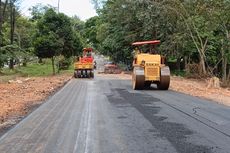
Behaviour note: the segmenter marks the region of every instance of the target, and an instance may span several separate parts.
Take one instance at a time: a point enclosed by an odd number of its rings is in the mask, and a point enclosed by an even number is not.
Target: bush
[[[70,58],[64,58],[60,60],[59,59],[58,65],[58,69],[61,70],[67,70],[70,66],[72,62],[72,59]]]
[[[171,74],[172,73],[174,75],[184,77],[186,76],[186,72],[183,70],[172,70]]]

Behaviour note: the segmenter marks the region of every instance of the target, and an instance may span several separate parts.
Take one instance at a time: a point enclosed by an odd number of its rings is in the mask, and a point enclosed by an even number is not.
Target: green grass
[[[74,70],[74,64],[71,64],[69,68],[66,70],[62,70],[61,69],[60,74],[66,73],[71,74],[73,74]]]
[[[34,76],[48,76],[53,74],[52,69],[52,65],[49,63],[41,64],[36,63],[32,64],[29,64],[25,67],[21,67],[16,69],[16,71],[17,71],[23,76],[29,77]]]
[[[0,77],[0,82],[6,82],[9,80],[15,79],[17,77],[30,77],[45,76],[49,76],[53,75],[52,66],[51,61],[49,60],[44,60],[44,64],[34,63],[28,63],[26,67],[21,66],[19,67],[15,67],[14,70],[10,70],[9,68],[5,68],[1,70]],[[68,70],[61,70],[60,73],[57,73],[57,68],[55,65],[56,74],[72,74],[73,72],[73,63]]]
[[[44,76],[48,76],[53,74],[52,69],[52,65],[50,63],[42,64],[34,63],[30,63],[25,67],[19,66],[21,67],[16,67],[12,70],[11,70],[8,68],[6,68],[2,69],[0,77],[0,82],[7,82],[8,80],[12,80],[16,78],[17,77],[29,77]]]

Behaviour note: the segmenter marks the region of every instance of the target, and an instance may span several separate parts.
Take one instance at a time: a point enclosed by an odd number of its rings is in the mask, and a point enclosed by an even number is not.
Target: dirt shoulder
[[[202,79],[204,80],[196,79],[190,79],[174,76],[172,76],[171,79],[170,86],[170,90],[172,90],[190,95],[214,101],[215,102],[226,105],[226,106],[230,106],[230,88],[218,88],[208,87],[209,83],[209,79]],[[130,73],[114,74],[102,74],[104,73],[98,75],[104,77],[109,77],[115,79],[126,79],[131,80],[131,75]]]
[[[188,79],[180,77],[176,77],[174,76],[172,77],[171,78],[170,89],[176,91],[188,94],[194,96],[198,97],[203,98],[214,101],[218,103],[230,106],[230,88],[220,88],[208,87],[209,83],[209,79],[200,80],[196,79]]]
[[[61,75],[52,76],[46,77],[41,77],[21,78],[17,78],[6,83],[0,83],[0,133],[1,135],[1,131],[15,124],[34,109],[35,108],[44,102],[45,99],[64,85],[72,76],[69,74],[63,74]]]

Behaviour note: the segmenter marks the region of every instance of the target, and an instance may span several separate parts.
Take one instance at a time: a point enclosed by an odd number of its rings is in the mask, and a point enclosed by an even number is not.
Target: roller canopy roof
[[[92,52],[94,50],[91,48],[84,48],[83,51],[88,51]]]
[[[154,44],[152,45],[160,44],[160,40],[150,40],[152,41],[147,41],[135,42],[131,44],[134,46],[138,46],[148,44]]]

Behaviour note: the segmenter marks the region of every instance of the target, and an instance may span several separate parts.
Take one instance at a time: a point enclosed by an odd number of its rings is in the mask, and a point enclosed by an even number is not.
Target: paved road
[[[96,76],[96,79],[73,79],[63,88],[35,111],[22,121],[14,128],[0,138],[0,153],[177,153],[230,153],[230,107],[219,105],[213,102],[208,101],[171,91],[161,91],[154,89],[142,91],[133,91],[131,88],[131,80],[121,80],[109,77],[102,77]],[[103,61],[98,60],[98,65],[102,65]]]

